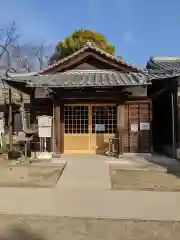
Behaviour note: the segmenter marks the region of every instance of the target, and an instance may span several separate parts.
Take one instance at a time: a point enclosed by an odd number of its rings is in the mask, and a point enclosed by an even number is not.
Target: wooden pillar
[[[52,121],[52,125],[51,140],[51,151],[54,155],[56,151],[56,145],[55,130],[55,97],[54,95],[51,99],[52,103],[52,118],[53,116]]]
[[[34,92],[32,96],[30,96],[30,125],[32,129],[33,127],[33,130],[36,126],[36,113],[35,108],[36,102],[35,101]]]
[[[64,152],[64,103],[60,103],[60,153],[63,154]]]
[[[177,158],[177,137],[178,133],[176,132],[178,132],[177,125],[177,111],[176,113],[177,109],[176,105],[177,103],[177,93],[173,92],[171,93],[171,97],[172,113],[172,141],[173,153],[173,157],[176,158]]]
[[[55,98],[54,106],[55,110],[54,108],[54,113],[55,117],[54,115],[55,120],[54,118],[55,130],[55,144],[56,142],[55,146],[56,144],[55,149],[56,153],[60,153],[60,104],[58,100],[56,99]]]
[[[179,94],[178,92],[179,96],[177,96],[177,114],[176,121],[177,135],[177,147],[180,148],[180,92]]]
[[[123,140],[124,124],[124,103],[122,103],[118,105],[117,110],[117,133],[119,140],[119,155],[122,155],[123,153],[123,149],[124,143],[123,145],[124,138]]]
[[[175,104],[176,108],[175,123],[176,131],[176,146],[177,148],[176,153],[176,157],[179,161],[180,157],[180,88],[178,87],[177,86],[176,95],[177,95],[176,98],[176,106]]]
[[[9,88],[9,120],[8,118],[9,122],[8,120],[9,124],[8,122],[9,132],[9,152],[13,151],[12,150],[13,143],[13,139],[12,124],[12,91],[10,86]]]

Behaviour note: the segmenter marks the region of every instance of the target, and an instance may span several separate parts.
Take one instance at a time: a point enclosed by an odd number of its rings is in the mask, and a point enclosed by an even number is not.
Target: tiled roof
[[[175,78],[180,77],[180,57],[152,57],[147,63],[146,69],[148,72],[150,78],[153,79],[160,79]]]
[[[9,102],[9,86],[6,82],[1,79],[0,80],[0,105],[2,105]],[[21,99],[21,95],[19,91],[17,89],[13,88],[12,89],[12,102],[18,103],[19,102],[20,104]],[[27,94],[23,94],[24,102],[25,103],[29,103],[30,100],[28,95]]]
[[[133,65],[128,63],[122,59],[118,57],[106,52],[103,50],[93,42],[90,41],[80,48],[80,49],[66,57],[58,61],[53,64],[50,65],[42,70],[42,72],[49,70],[64,63],[69,60],[75,57],[81,53],[84,52],[89,49],[89,50],[93,50],[102,55],[110,59],[110,60],[114,60],[118,63],[122,64],[122,65],[130,67],[135,69],[139,71],[141,71],[143,70]]]
[[[150,69],[156,69],[167,70],[171,70],[175,72],[179,72],[180,74],[180,57],[153,57],[148,61],[147,66],[147,68]]]
[[[173,70],[169,70],[155,69],[148,69],[148,74],[151,80],[152,79],[160,79],[175,78],[180,77],[180,73],[172,71]]]
[[[53,74],[45,75],[32,75],[20,76],[16,74],[10,75],[9,81],[14,81],[27,83],[28,86],[39,86],[60,87],[66,88],[69,87],[83,87],[114,86],[137,85],[145,85],[149,83],[149,77],[143,73],[124,73],[116,71],[106,70],[72,70],[62,73]]]

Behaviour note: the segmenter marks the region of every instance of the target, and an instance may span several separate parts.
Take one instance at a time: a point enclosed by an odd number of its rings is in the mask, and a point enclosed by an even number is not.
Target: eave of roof
[[[158,72],[158,69],[154,71],[152,69],[148,69],[151,71],[148,71],[149,76],[151,80],[156,80],[171,79],[175,79],[180,78],[180,73],[175,73],[159,70]]]
[[[126,86],[132,86],[145,85],[150,84],[148,75],[143,73],[134,73],[132,72],[128,73],[124,73],[116,71],[108,70],[72,70],[62,73],[51,74],[45,75],[30,75],[22,76],[14,74],[9,76],[5,79],[6,83],[10,81],[25,84],[29,87],[45,86],[50,87],[70,88],[89,87],[103,87]]]

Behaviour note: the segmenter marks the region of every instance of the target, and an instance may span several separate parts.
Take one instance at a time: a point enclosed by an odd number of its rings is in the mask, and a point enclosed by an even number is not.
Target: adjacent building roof
[[[106,52],[106,51],[103,50],[93,42],[90,41],[88,42],[78,50],[72,54],[58,61],[53,64],[52,64],[45,68],[43,70],[41,73],[46,72],[49,70],[54,68],[76,57],[80,54],[86,51],[90,50],[95,52],[105,57],[109,58],[109,60],[112,60],[119,64],[123,65],[138,71],[142,71],[142,69],[137,67],[137,66],[131,64],[118,57]]]
[[[4,81],[2,80],[5,78],[7,70],[5,69],[0,69],[0,105],[2,105],[9,102],[9,85]],[[20,92],[16,89],[12,88],[12,102],[15,103],[20,103],[22,101]],[[28,95],[27,94],[23,94],[23,97],[24,103],[29,103],[30,100]]]
[[[160,79],[175,78],[180,77],[180,73],[172,71],[173,70],[166,71],[168,70],[158,69],[148,69],[148,74],[151,80],[155,79],[159,79],[160,81]]]
[[[154,57],[150,58],[150,59],[147,64],[147,68],[150,69],[154,69],[169,70],[173,70],[175,72],[179,72],[180,74],[180,57]]]
[[[148,71],[148,73],[151,78],[152,79],[156,79],[173,78],[180,77],[180,57],[153,57],[147,62],[147,66],[146,67]]]
[[[7,79],[4,80],[19,82],[27,84],[30,87],[42,86],[55,87],[69,88],[80,87],[101,87],[124,86],[145,85],[149,84],[149,76],[143,73],[132,73],[134,72],[127,73],[123,73],[118,71],[108,70],[70,70],[63,73],[50,74],[46,75],[39,75],[35,73],[27,75],[17,74],[9,74]]]

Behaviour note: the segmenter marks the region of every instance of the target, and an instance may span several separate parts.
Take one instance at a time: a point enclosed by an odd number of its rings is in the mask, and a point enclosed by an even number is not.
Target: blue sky
[[[142,66],[146,64],[147,60],[150,56],[180,56],[180,0],[50,0],[1,0],[0,27],[15,20],[17,24],[19,33],[21,34],[21,42],[28,43],[37,43],[44,42],[49,45],[54,45],[60,40],[64,38],[73,31],[80,28],[94,30],[104,34],[107,39],[116,47],[116,54],[121,56],[126,60],[137,65]]]

